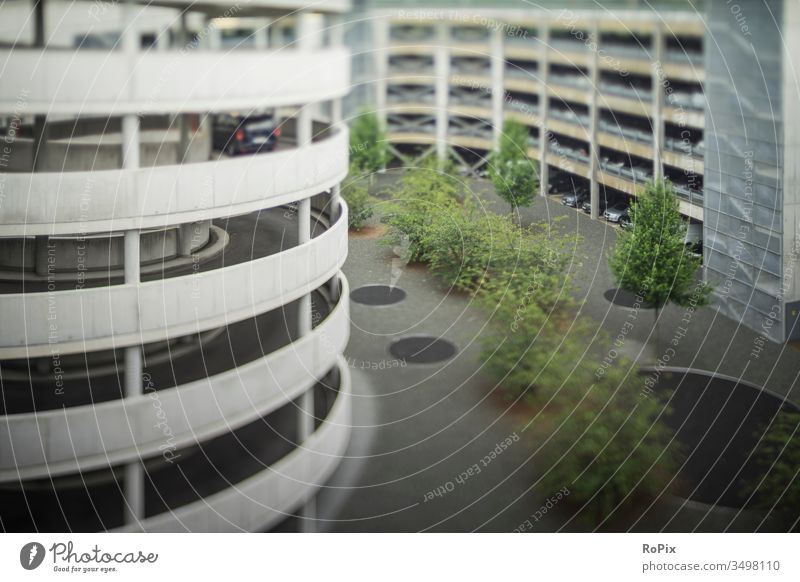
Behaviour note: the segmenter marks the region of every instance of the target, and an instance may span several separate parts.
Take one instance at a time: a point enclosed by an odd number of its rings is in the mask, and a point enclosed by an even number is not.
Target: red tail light
[[[281,135],[281,128],[277,126],[273,132],[273,135],[276,137],[280,137]]]
[[[238,129],[235,134],[235,139],[240,142],[244,140],[245,135],[244,130],[240,129]]]

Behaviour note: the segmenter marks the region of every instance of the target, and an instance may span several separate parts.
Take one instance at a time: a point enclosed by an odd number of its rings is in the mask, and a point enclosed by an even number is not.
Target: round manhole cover
[[[357,303],[375,306],[389,305],[397,303],[405,299],[406,295],[404,290],[396,286],[380,285],[366,285],[353,290],[350,295],[351,300]]]
[[[638,308],[648,309],[652,307],[649,303],[642,301],[640,297],[637,297],[636,293],[623,289],[609,289],[604,294],[605,299],[618,306],[634,309],[640,309]]]
[[[390,345],[389,350],[390,354],[396,358],[412,364],[424,364],[433,363],[449,359],[457,353],[457,349],[454,344],[446,340],[430,336],[413,336],[403,338],[396,340]]]

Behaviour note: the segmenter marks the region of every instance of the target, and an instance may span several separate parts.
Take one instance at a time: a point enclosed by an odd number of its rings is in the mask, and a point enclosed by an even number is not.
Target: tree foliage
[[[387,159],[387,145],[385,134],[374,111],[363,109],[353,120],[350,127],[350,164],[357,174],[371,174],[385,167]]]
[[[525,125],[515,121],[507,121],[504,126],[498,149],[491,154],[489,162],[489,176],[498,195],[504,200],[510,204],[512,213],[520,207],[526,207],[531,205],[538,189],[538,170],[535,162],[527,156],[529,137],[528,129]]]
[[[677,199],[669,182],[658,181],[647,185],[628,211],[634,228],[619,233],[614,252],[609,261],[611,272],[619,287],[638,294],[655,307],[660,308],[671,302],[682,306],[706,304],[711,288],[697,281],[696,275],[702,260],[691,253],[685,244],[687,227],[679,212]]]
[[[434,220],[442,220],[441,216],[451,216],[460,204],[458,182],[447,169],[442,170],[437,168],[435,160],[419,167],[407,170],[399,187],[392,192],[392,201],[387,205],[384,220],[389,226],[387,236],[389,243],[406,247],[409,261],[420,261],[425,259],[432,241],[429,231]]]
[[[754,453],[757,462],[762,471],[762,479],[754,480],[754,487],[744,493],[749,497],[752,493],[753,499],[752,506],[770,512],[772,518],[787,531],[791,529],[800,531],[800,412],[780,411],[768,428],[760,430],[757,434],[761,439]]]
[[[341,189],[341,194],[348,206],[348,226],[352,229],[357,231],[363,228],[374,213],[372,202],[367,185],[357,180],[350,179],[344,182]]]
[[[566,486],[570,493],[570,502],[580,505],[584,513],[597,525],[618,509],[644,498],[651,498],[661,493],[680,463],[683,452],[672,440],[672,431],[658,418],[666,406],[654,396],[645,397],[640,394],[641,380],[635,373],[628,375],[629,363],[620,361],[601,378],[578,394],[573,392],[570,399],[565,393],[560,399],[568,406],[561,406],[551,424],[552,434],[551,464],[540,485],[543,491],[554,491]]]

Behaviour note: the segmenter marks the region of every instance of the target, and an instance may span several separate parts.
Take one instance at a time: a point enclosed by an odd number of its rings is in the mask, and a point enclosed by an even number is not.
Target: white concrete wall
[[[283,520],[315,494],[320,484],[328,479],[345,453],[351,432],[351,383],[349,369],[341,357],[338,364],[341,377],[339,395],[325,422],[299,447],[277,462],[251,477],[225,490],[197,501],[120,529],[120,531],[174,532],[192,531],[215,532],[250,531],[266,529]]]
[[[0,236],[89,233],[136,228],[152,228],[228,216],[278,206],[314,195],[340,182],[348,172],[348,133],[346,127],[340,126],[330,137],[297,149],[190,164],[104,171],[19,174],[1,174],[0,179],[6,193],[0,215]]]
[[[348,244],[347,208],[342,200],[340,217],[330,229],[308,242],[277,254],[232,266],[189,275],[141,283],[56,292],[0,294],[0,319],[3,323],[3,332],[0,336],[0,359],[25,358],[51,355],[55,348],[62,354],[136,345],[199,332],[244,319],[286,304],[315,289],[334,276],[345,262]]]
[[[92,114],[119,115],[127,113],[168,113],[248,109],[267,106],[274,107],[340,98],[349,91],[350,54],[345,48],[332,48],[320,50],[234,51],[228,53],[201,51],[153,51],[137,53],[132,57],[124,52],[20,49],[13,51],[0,49],[0,61],[3,65],[3,82],[0,86],[0,113],[19,111],[22,98],[25,114]]]
[[[325,320],[306,336],[255,361],[213,376],[176,387],[100,404],[16,415],[0,416],[0,483],[92,469],[161,454],[159,448],[166,440],[155,413],[163,411],[173,437],[169,442],[178,447],[195,444],[232,430],[275,410],[308,389],[334,366],[349,337],[349,291],[346,281],[342,275],[342,298]]]

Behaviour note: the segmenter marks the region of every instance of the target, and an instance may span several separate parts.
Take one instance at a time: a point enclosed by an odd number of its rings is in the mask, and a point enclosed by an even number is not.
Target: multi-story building
[[[347,283],[340,271],[347,253],[347,210],[337,186],[347,173],[348,133],[341,121],[341,98],[348,92],[350,60],[336,18],[349,7],[347,0],[317,3],[309,13],[305,2],[289,0],[212,1],[167,0],[157,4],[172,10],[172,18],[147,20],[148,2],[82,3],[34,2],[18,16],[18,4],[0,6],[0,22],[15,35],[0,50],[0,125],[0,394],[0,529],[7,531],[203,531],[271,529],[295,514],[302,529],[313,529],[315,494],[337,465],[349,439],[349,375],[341,357],[349,332]],[[212,148],[215,115],[270,111],[283,129],[276,151],[230,157]],[[237,32],[240,18],[264,21],[245,36]],[[51,15],[68,10],[78,17],[59,21]],[[276,33],[292,21],[291,39]],[[62,28],[68,20],[85,28]]]
[[[399,158],[433,152],[440,157],[452,156],[475,171],[485,164],[487,153],[496,145],[505,119],[515,119],[530,127],[529,156],[540,163],[542,195],[546,193],[550,176],[564,171],[591,191],[593,215],[596,219],[600,192],[633,197],[641,184],[659,176],[671,179],[680,198],[680,211],[691,220],[703,219],[704,78],[703,47],[704,25],[701,16],[690,12],[615,11],[552,9],[419,9],[375,10],[374,15],[376,103],[385,120],[392,149]]]
[[[757,0],[744,4],[709,3],[702,13],[683,10],[629,10],[511,9],[383,8],[373,11],[375,103],[385,122],[393,152],[401,161],[427,154],[455,158],[464,166],[478,171],[497,142],[505,119],[515,119],[530,127],[529,157],[539,162],[542,196],[555,173],[567,173],[575,184],[591,193],[592,219],[597,217],[599,196],[634,197],[643,183],[662,177],[673,182],[681,211],[691,222],[704,222],[704,273],[715,286],[715,302],[722,312],[775,342],[800,337],[796,226],[790,189],[797,165],[788,122],[798,109],[791,70],[797,50],[782,31],[796,31],[795,7],[780,0],[765,4]]]
[[[779,0],[752,0],[733,4],[710,2],[707,16],[708,26],[706,56],[708,76],[706,83],[708,106],[706,111],[707,145],[704,238],[706,242],[706,274],[717,288],[716,303],[722,312],[755,330],[757,335],[776,341],[800,339],[800,261],[798,171],[800,164],[797,127],[800,120],[800,97],[796,69],[800,51],[800,6],[795,2]],[[755,353],[761,350],[756,339]]]

